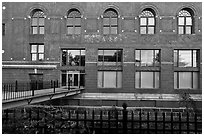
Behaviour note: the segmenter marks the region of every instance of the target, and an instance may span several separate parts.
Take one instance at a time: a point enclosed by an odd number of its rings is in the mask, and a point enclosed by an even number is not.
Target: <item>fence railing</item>
[[[125,104],[122,109],[115,108],[96,110],[86,110],[88,109],[80,110],[75,110],[62,107],[41,108],[37,107],[33,108],[27,108],[8,110],[3,111],[2,118],[3,116],[3,133],[41,133],[45,134],[52,133],[98,133],[103,134],[108,133],[121,134],[119,133],[130,134],[146,134],[144,133],[155,134],[159,133],[162,134],[170,134],[191,133],[193,134],[202,133],[202,115],[192,112],[167,112],[149,111],[135,110],[127,109]]]
[[[73,89],[70,87],[70,83],[65,84],[68,86],[62,86],[62,83],[58,82],[58,80],[55,81],[53,80],[49,81],[37,82],[20,82],[16,81],[13,83],[2,83],[2,99],[5,100],[10,100],[15,99],[28,97],[35,96],[38,89],[39,90],[45,89],[49,89],[53,88],[52,92],[55,93],[56,89],[56,88],[63,87],[69,89],[67,90]]]

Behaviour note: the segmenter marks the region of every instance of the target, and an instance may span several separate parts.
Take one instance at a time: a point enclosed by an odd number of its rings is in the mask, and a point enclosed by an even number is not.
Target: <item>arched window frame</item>
[[[82,16],[81,13],[78,9],[74,8],[73,8],[69,10],[67,14],[67,22],[66,20],[67,34],[70,35],[80,35],[82,31],[82,27],[81,29],[82,25],[81,26],[82,22],[82,18],[81,20]],[[77,14],[74,14],[75,11]]]
[[[33,12],[31,18],[31,34],[44,34],[45,32],[45,13],[40,9],[37,9],[33,10]]]
[[[154,10],[150,9],[151,8],[147,8],[143,10],[139,16],[140,20],[139,18],[140,23],[139,21],[140,27],[140,34],[155,34],[156,30],[156,16]]]
[[[184,8],[180,10],[178,14],[178,34],[193,34],[194,32],[194,28],[193,30],[194,24],[194,17],[193,19],[194,14],[192,10],[188,8]]]
[[[109,8],[105,10],[102,16],[103,28],[103,35],[118,34],[118,18],[119,16],[117,11],[113,8]]]

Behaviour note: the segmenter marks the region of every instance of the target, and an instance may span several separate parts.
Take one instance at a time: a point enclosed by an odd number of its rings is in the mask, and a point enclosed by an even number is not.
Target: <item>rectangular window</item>
[[[104,17],[103,20],[103,34],[115,34],[119,33],[117,32],[118,26],[118,19],[113,17],[109,18],[108,17]]]
[[[174,66],[177,67],[198,67],[198,50],[174,50]]]
[[[160,66],[160,50],[135,50],[135,65],[138,66]]]
[[[98,65],[117,65],[115,66],[121,65],[122,61],[122,50],[117,50],[117,49],[115,50],[98,50]]]
[[[198,77],[199,79],[198,75],[198,72],[174,72],[174,88],[177,89],[198,89],[198,80],[199,82]]]
[[[67,20],[67,34],[71,35],[75,34],[73,35],[77,35],[81,34],[81,18],[77,17],[68,17]]]
[[[135,88],[159,88],[160,86],[160,72],[135,72]]]
[[[120,71],[98,71],[98,88],[121,88],[122,86],[122,72]]]
[[[65,66],[67,65],[68,66],[85,66],[85,50],[71,49],[69,50],[62,50],[62,64],[60,65]]]
[[[179,26],[178,29],[178,33],[180,34],[184,34],[184,27],[183,26]]]
[[[44,60],[44,45],[42,44],[32,44],[31,47],[31,60],[34,61],[40,60]]]

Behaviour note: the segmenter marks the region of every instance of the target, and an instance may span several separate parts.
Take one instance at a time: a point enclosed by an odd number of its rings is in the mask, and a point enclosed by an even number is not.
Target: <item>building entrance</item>
[[[62,75],[62,86],[70,86],[70,88],[75,88],[84,87],[85,83],[85,74],[83,72],[79,71],[65,71],[67,72],[63,72]]]

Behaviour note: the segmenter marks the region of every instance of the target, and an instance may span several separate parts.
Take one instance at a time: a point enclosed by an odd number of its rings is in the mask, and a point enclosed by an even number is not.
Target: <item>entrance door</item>
[[[63,84],[61,85],[65,86],[66,84],[66,86],[70,85],[70,88],[78,88],[83,86],[84,88],[84,73],[82,73],[79,71],[67,71],[67,72],[62,74],[62,82]]]
[[[79,86],[79,79],[80,73],[76,72],[68,72],[68,77],[67,81],[70,81],[70,87],[74,88],[78,88]]]
[[[43,74],[39,73],[31,73],[29,74],[31,83],[31,89],[40,90],[38,89],[43,89]]]

